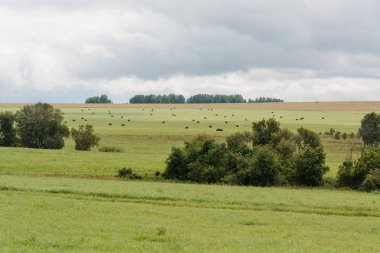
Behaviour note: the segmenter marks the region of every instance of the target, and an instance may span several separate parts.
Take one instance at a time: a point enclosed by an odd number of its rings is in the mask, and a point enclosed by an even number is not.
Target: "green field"
[[[73,141],[68,139],[64,150],[40,150],[5,148],[1,148],[0,158],[3,162],[0,168],[0,173],[6,174],[63,175],[71,176],[100,177],[115,176],[120,168],[127,166],[144,175],[151,176],[157,171],[164,171],[165,161],[173,145],[182,145],[184,141],[195,135],[204,133],[214,135],[223,140],[225,136],[238,131],[251,131],[251,122],[275,116],[283,126],[294,130],[302,126],[323,133],[332,128],[344,132],[357,132],[362,118],[366,111],[290,111],[234,109],[215,109],[211,110],[203,109],[179,109],[171,110],[170,107],[161,109],[154,109],[153,113],[148,106],[144,108],[91,108],[90,110],[82,108],[63,108],[68,127],[76,127],[82,124],[92,124],[102,139],[100,145],[122,147],[125,152],[121,153],[106,153],[98,152],[97,147],[90,152],[82,152],[74,151]],[[328,164],[331,168],[328,176],[334,176],[339,165],[350,152],[351,140],[339,141],[321,136],[327,153]],[[216,128],[222,128],[224,132],[216,132]],[[300,122],[295,119],[302,117],[306,118]],[[185,129],[186,125],[190,129]]]
[[[213,134],[221,141],[228,135],[237,131],[251,130],[251,122],[275,116],[283,126],[295,130],[301,126],[323,133],[332,128],[344,132],[357,132],[361,120],[368,110],[310,110],[268,109],[230,108],[181,108],[173,109],[169,106],[152,110],[148,104],[139,108],[87,108],[71,106],[62,108],[68,127],[76,127],[82,124],[92,124],[102,139],[99,146],[116,146],[124,149],[123,153],[103,153],[96,148],[89,152],[75,151],[73,141],[68,139],[63,150],[42,150],[18,148],[0,148],[0,225],[0,252],[259,252],[380,252],[380,193],[366,193],[351,191],[320,189],[268,188],[170,183],[155,179],[154,173],[165,169],[165,161],[173,145],[180,145],[197,134]],[[320,135],[327,154],[327,161],[331,169],[327,176],[334,177],[339,165],[349,154],[353,140],[338,140]],[[146,177],[147,181],[123,181],[116,177],[118,170],[125,166]],[[0,109],[16,111],[17,107]],[[224,132],[217,132],[215,128],[223,128]]]
[[[85,251],[96,252],[378,252],[380,233],[380,205],[379,194],[373,194],[345,191],[243,187],[181,184],[150,182],[126,182],[88,179],[47,178],[14,176],[2,176],[0,179],[2,204],[0,208],[0,219],[2,226],[0,233],[0,246],[3,252],[11,251],[26,252],[81,252]]]

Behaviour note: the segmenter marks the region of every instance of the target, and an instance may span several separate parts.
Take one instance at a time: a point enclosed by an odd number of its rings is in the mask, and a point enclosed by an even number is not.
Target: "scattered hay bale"
[[[188,129],[190,127],[186,126],[185,125],[185,129]]]
[[[110,126],[113,124],[111,123],[107,124]]]
[[[212,125],[209,125],[209,128],[212,128]]]
[[[240,125],[236,125],[237,129],[239,126]]]
[[[200,123],[200,121],[198,121],[195,123]]]
[[[226,125],[228,122],[229,121],[225,121]]]
[[[125,125],[126,124],[122,124],[120,125],[124,127]]]
[[[74,119],[71,121],[75,122],[77,120]]]
[[[163,121],[161,122],[164,124],[167,122]]]
[[[128,123],[129,122],[132,120],[128,119]]]

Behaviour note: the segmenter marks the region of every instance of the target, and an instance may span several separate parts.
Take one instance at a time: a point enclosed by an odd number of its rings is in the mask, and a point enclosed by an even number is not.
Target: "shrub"
[[[94,129],[92,125],[87,125],[85,126],[81,125],[78,130],[74,128],[72,128],[71,133],[73,140],[74,138],[75,144],[75,149],[78,150],[85,151],[89,151],[93,146],[97,146],[100,140],[100,137],[94,133]]]
[[[366,150],[360,158],[356,161],[345,161],[339,168],[337,176],[337,181],[340,186],[349,187],[354,189],[358,189],[362,186],[368,175],[372,173],[380,167],[380,148],[371,148]]]
[[[15,116],[12,112],[6,111],[8,112],[0,112],[0,146],[7,146],[7,147],[16,145],[17,140],[16,136],[15,121]]]
[[[189,142],[186,142],[184,148],[173,147],[171,153],[166,161],[167,165],[164,173],[164,177],[171,179],[188,180],[198,182],[204,182],[213,183],[219,181],[224,177],[225,171],[225,154],[226,150],[225,145],[217,143],[214,137],[203,135],[199,135]]]
[[[295,168],[294,172],[295,180],[296,184],[300,185],[311,186],[318,186],[323,185],[323,176],[329,169],[325,164],[325,154],[322,148],[318,147],[318,148],[305,147],[295,159]]]
[[[237,179],[239,183],[245,185],[266,186],[270,186],[280,184],[280,180],[281,166],[278,156],[270,147],[266,146],[262,146],[255,149],[252,157],[246,158],[239,161],[238,168]]]
[[[124,152],[123,148],[116,147],[110,146],[102,146],[104,147],[100,147],[99,150],[101,152]]]
[[[339,169],[337,173],[337,177],[336,182],[337,180],[337,185],[341,187],[347,187],[354,188],[354,184],[353,171],[355,167],[355,166],[354,162],[350,160],[345,160],[342,165],[339,166]]]
[[[142,179],[142,176],[139,175],[135,173],[134,174],[131,168],[122,167],[124,168],[120,169],[119,168],[118,175],[118,176],[122,178],[133,179]]]
[[[374,191],[380,189],[380,169],[375,169],[371,171],[367,174],[364,180],[360,186],[360,189],[369,192]]]

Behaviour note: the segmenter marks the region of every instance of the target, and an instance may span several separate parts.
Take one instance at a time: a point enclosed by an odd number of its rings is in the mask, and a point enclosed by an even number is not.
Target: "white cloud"
[[[23,101],[41,99],[54,101],[81,102],[86,96],[107,92],[121,102],[125,102],[128,97],[136,93],[156,93],[173,92],[188,95],[201,92],[214,93],[244,93],[245,97],[266,96],[277,96],[291,101],[312,100],[361,100],[378,99],[380,72],[380,34],[378,30],[380,18],[377,13],[380,3],[374,0],[357,1],[353,0],[326,1],[292,0],[284,2],[270,0],[266,1],[238,0],[233,2],[225,0],[209,1],[149,0],[145,1],[127,0],[59,0],[55,1],[41,0],[30,1],[16,0],[0,0],[0,95],[1,100],[16,98]]]

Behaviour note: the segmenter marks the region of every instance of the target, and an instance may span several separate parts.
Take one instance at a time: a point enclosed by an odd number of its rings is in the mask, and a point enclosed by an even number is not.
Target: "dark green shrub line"
[[[101,152],[116,152],[120,153],[124,152],[124,149],[122,148],[110,146],[102,146],[104,147],[100,147],[99,150]]]
[[[301,128],[295,134],[286,129],[281,129],[279,122],[274,119],[270,119],[252,123],[253,132],[237,133],[227,137],[226,143],[218,143],[214,137],[206,135],[199,135],[185,143],[184,147],[173,147],[170,155],[167,160],[167,165],[163,176],[167,179],[173,179],[203,183],[216,183],[220,182],[229,184],[263,186],[286,185],[318,186],[323,185],[323,176],[329,170],[325,163],[325,154],[319,138],[317,134],[307,129]]]

